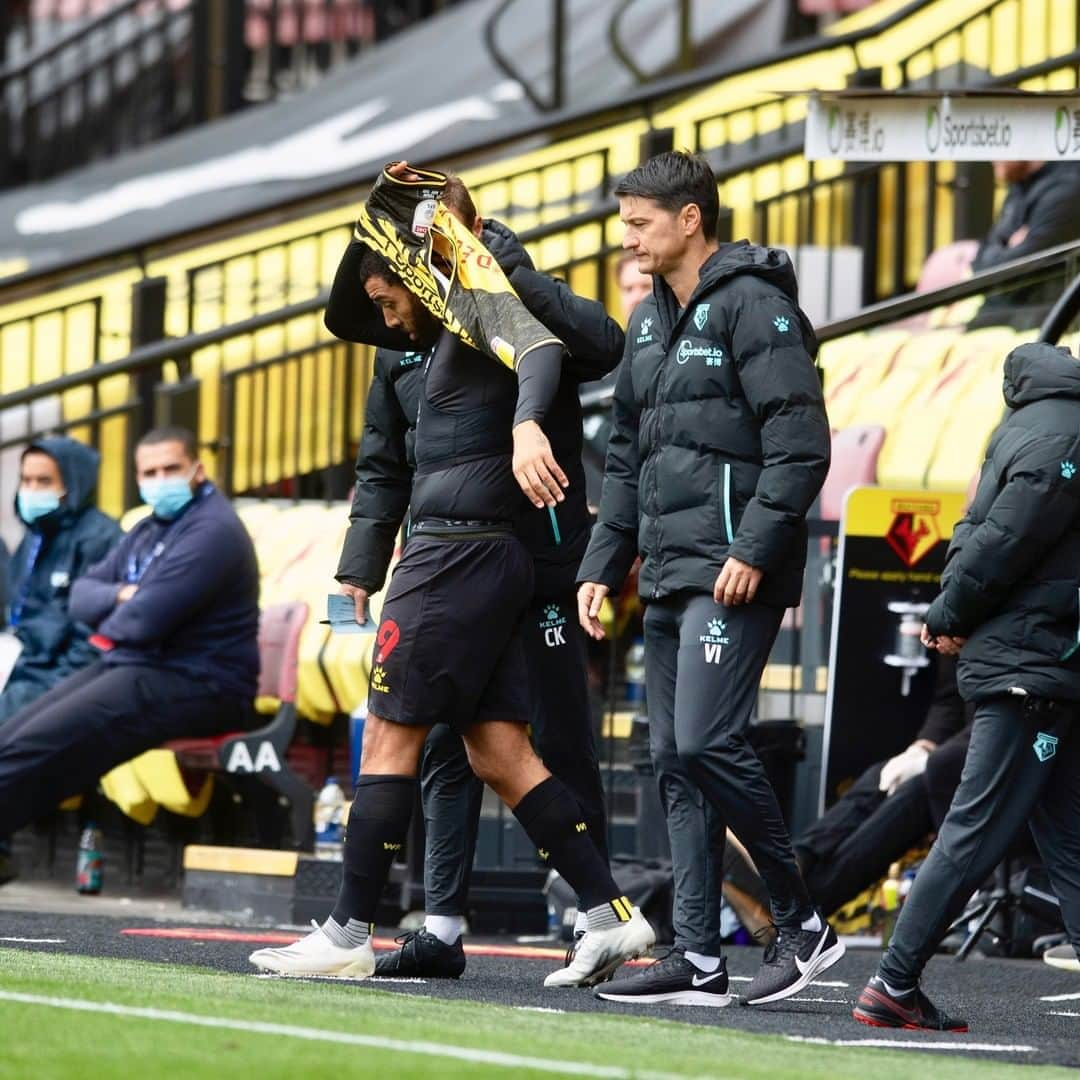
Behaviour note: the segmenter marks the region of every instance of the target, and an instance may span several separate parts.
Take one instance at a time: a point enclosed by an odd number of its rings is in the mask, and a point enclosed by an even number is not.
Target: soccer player
[[[534,589],[533,565],[513,526],[522,511],[522,490],[536,508],[553,510],[564,500],[568,482],[541,427],[559,387],[562,346],[554,337],[517,354],[513,372],[441,325],[383,257],[371,250],[361,257],[357,273],[364,290],[356,300],[381,309],[387,333],[371,343],[401,349],[404,337],[426,356],[424,384],[418,407],[410,539],[385,596],[372,676],[360,774],[347,828],[342,885],[332,913],[323,926],[288,948],[259,950],[250,957],[258,968],[284,973],[369,977],[376,967],[370,937],[377,902],[394,857],[404,841],[416,793],[419,758],[432,725],[449,717],[463,736],[473,770],[509,806],[535,844],[583,901],[588,926],[572,964],[549,975],[546,986],[577,986],[606,978],[622,961],[650,949],[655,937],[647,921],[620,893],[570,791],[543,766],[528,741],[528,675],[519,627]],[[402,163],[381,178],[409,216],[408,198],[423,191],[422,178]]]
[[[494,255],[527,308],[575,351],[563,353],[560,385],[544,423],[555,456],[569,476],[564,500],[551,510],[524,505],[518,532],[534,562],[534,593],[521,628],[529,674],[530,716],[534,745],[542,761],[570,789],[580,805],[589,832],[606,858],[606,813],[589,705],[584,637],[576,621],[575,574],[588,541],[590,523],[581,458],[582,426],[578,384],[605,376],[620,359],[624,334],[599,303],[576,297],[565,284],[536,271],[517,237],[501,223],[481,218],[466,187],[455,177],[448,177],[441,201]],[[378,956],[375,974],[457,978],[467,963],[461,941],[483,789],[470,768],[461,738],[449,723],[437,723],[426,740],[421,761],[420,782],[425,821],[425,924],[402,938],[399,949]],[[413,473],[409,454],[423,383],[422,354],[378,349],[367,403],[349,528],[337,574],[342,592],[354,598],[358,622],[364,619],[368,597],[382,589],[398,531],[408,508]],[[358,264],[366,247],[355,240],[341,263],[327,306],[326,324],[338,337],[362,342],[372,334],[356,304]],[[381,323],[376,310],[367,313]]]
[[[675,948],[668,957],[597,992],[607,1000],[728,1003],[728,980],[719,944],[716,856],[726,826],[743,843],[768,887],[777,934],[745,996],[749,1005],[777,1001],[798,992],[845,951],[806,893],[774,792],[747,736],[761,675],[786,607],[799,603],[807,540],[804,518],[826,477],[831,443],[820,383],[811,358],[817,341],[798,303],[794,273],[786,254],[740,242],[720,246],[715,238],[719,208],[715,176],[701,159],[675,152],[657,155],[627,175],[617,187],[625,246],[654,280],[653,294],[638,305],[628,327],[625,358],[619,367],[599,520],[579,573],[579,620],[596,640],[604,635],[598,616],[604,596],[620,587],[636,555],[643,559],[639,582],[645,613],[646,676],[652,758],[668,824],[675,876]]]

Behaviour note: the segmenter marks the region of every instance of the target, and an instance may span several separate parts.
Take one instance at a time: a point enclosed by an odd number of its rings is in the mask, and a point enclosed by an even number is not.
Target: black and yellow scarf
[[[527,353],[542,345],[561,343],[527,310],[495,260],[480,241],[439,202],[447,178],[441,173],[409,166],[420,179],[407,181],[392,176],[384,169],[361,209],[354,231],[355,239],[383,255],[404,284],[446,328],[468,345],[483,352],[514,371]]]

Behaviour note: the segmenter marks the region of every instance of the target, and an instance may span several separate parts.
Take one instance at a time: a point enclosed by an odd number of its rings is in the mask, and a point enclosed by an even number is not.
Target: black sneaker
[[[466,959],[460,935],[452,945],[448,945],[422,927],[417,931],[406,933],[395,939],[401,948],[377,956],[374,976],[383,976],[447,978],[459,978],[465,969]]]
[[[937,1009],[919,987],[899,997],[889,994],[880,978],[874,975],[860,994],[852,1014],[854,1019],[868,1026],[963,1033],[968,1031],[968,1022],[951,1018]]]
[[[821,931],[809,931],[794,927],[778,927],[776,941],[766,949],[762,965],[752,981],[743,1002],[748,1005],[757,1005],[778,1001],[799,993],[818,975],[834,964],[844,955],[845,949],[828,923],[823,923]]]
[[[721,960],[719,968],[712,973],[704,972],[686,958],[683,948],[675,947],[666,955],[639,972],[610,982],[594,992],[595,996],[608,1001],[648,1004],[658,1003],[720,1007],[729,1005],[732,999],[728,989],[728,979],[725,960]]]

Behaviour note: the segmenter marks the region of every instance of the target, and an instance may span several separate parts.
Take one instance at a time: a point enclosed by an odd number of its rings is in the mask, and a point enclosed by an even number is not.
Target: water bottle
[[[100,893],[103,885],[103,831],[92,823],[87,823],[81,834],[78,848],[76,874],[76,889],[79,894],[95,895]]]
[[[645,700],[645,649],[643,640],[639,637],[634,640],[627,653],[625,665],[625,693],[626,701],[633,705],[642,705]]]
[[[882,927],[882,947],[887,948],[897,919],[900,905],[900,868],[898,862],[890,865],[888,875],[881,887],[881,904],[883,912]]]
[[[347,801],[343,790],[335,777],[329,776],[326,781],[317,798],[314,809],[315,858],[336,861],[341,861],[342,857]]]

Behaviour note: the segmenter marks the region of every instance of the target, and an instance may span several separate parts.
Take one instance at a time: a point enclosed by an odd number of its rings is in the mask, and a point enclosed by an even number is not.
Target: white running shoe
[[[370,937],[362,946],[349,949],[338,947],[331,942],[320,927],[311,933],[291,945],[280,948],[266,948],[255,951],[249,957],[250,962],[262,971],[294,976],[324,976],[353,979],[364,979],[374,975],[375,959]]]
[[[655,932],[636,906],[631,919],[614,927],[598,931],[587,931],[579,942],[568,965],[549,974],[543,983],[547,987],[565,987],[592,986],[609,978],[624,961],[646,954],[655,942]]]

